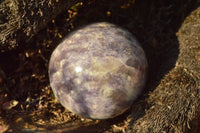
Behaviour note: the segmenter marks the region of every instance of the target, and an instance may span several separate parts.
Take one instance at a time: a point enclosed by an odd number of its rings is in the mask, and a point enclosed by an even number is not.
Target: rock
[[[94,119],[105,119],[114,117],[122,113],[128,109],[140,93],[145,84],[147,66],[147,62],[144,51],[138,42],[131,33],[113,24],[103,22],[89,25],[81,28],[71,33],[60,43],[51,56],[49,67],[49,74],[51,86],[55,95],[64,107],[73,112],[83,117]]]

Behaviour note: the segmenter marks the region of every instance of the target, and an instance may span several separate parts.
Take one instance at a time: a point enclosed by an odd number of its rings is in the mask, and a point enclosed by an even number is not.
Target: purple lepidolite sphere
[[[131,33],[115,25],[108,23],[102,22],[89,25],[81,28],[73,32],[64,39],[56,48],[51,56],[49,67],[49,74],[51,86],[55,95],[63,106],[72,112],[83,117],[94,119],[105,119],[114,117],[122,113],[128,109],[141,91],[145,84],[147,65],[147,61],[143,50],[138,42]]]

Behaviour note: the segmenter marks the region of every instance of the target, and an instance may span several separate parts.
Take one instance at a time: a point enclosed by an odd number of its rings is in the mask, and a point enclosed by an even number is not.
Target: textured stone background
[[[46,25],[44,29],[39,31],[31,40],[26,42],[20,41],[19,47],[5,52],[1,51],[0,56],[0,125],[0,129],[9,132],[22,130],[26,132],[31,131],[40,131],[42,132],[56,130],[66,132],[161,132],[198,132],[200,123],[200,78],[199,74],[200,58],[199,29],[200,17],[200,2],[196,0],[177,0],[173,1],[163,0],[153,0],[149,1],[141,0],[131,0],[127,1],[117,0],[115,2],[104,0],[95,0],[89,2],[79,3],[69,9],[64,11]],[[116,118],[102,121],[94,121],[76,116],[63,108],[55,99],[49,85],[48,72],[48,62],[53,49],[57,46],[64,36],[77,27],[97,21],[105,21],[117,24],[133,33],[141,43],[147,55],[149,66],[149,76],[147,84],[143,93],[133,105],[132,108],[122,115]],[[24,47],[20,47],[22,43]]]

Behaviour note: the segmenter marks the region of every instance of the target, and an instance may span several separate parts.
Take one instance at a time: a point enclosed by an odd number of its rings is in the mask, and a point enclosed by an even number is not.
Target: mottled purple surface
[[[127,31],[109,23],[96,23],[74,31],[63,40],[54,51],[51,57],[49,65],[49,74],[51,86],[55,95],[64,107],[78,115],[89,118],[96,119],[105,119],[114,117],[122,113],[130,107],[130,106],[144,87],[146,76],[147,63],[144,52],[139,44],[133,36]]]

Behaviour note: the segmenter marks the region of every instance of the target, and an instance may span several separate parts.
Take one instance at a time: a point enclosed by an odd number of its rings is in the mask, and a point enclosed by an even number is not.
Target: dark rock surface
[[[165,75],[158,86],[153,90],[145,100],[147,102],[143,105],[149,108],[145,110],[145,113],[139,117],[135,116],[135,112],[139,111],[143,112],[144,110],[135,110],[133,106],[133,118],[131,122],[129,132],[139,132],[137,133],[146,132],[175,132],[179,133],[195,132],[199,132],[200,122],[200,16],[200,8],[191,13],[182,24],[176,35],[180,44],[179,48],[180,52],[174,68]],[[140,101],[143,103],[145,101]]]

